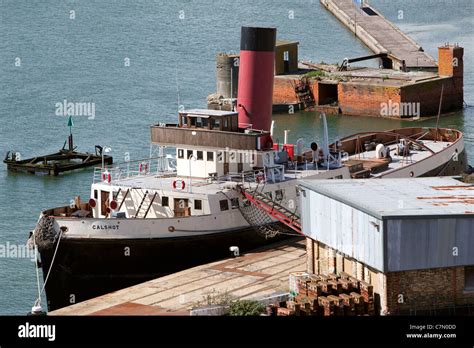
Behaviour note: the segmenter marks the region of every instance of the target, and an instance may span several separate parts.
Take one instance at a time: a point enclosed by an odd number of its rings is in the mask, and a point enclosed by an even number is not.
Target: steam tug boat
[[[467,167],[462,133],[452,129],[406,128],[383,132],[369,132],[352,135],[329,144],[326,121],[323,114],[323,141],[318,145],[315,141],[306,149],[302,139],[294,144],[273,144],[271,133],[272,94],[276,29],[242,27],[238,106],[236,112],[193,109],[179,112],[177,124],[159,124],[151,126],[151,142],[159,156],[147,160],[96,169],[88,202],[81,202],[77,196],[75,205],[49,209],[42,212],[29,242],[39,248],[49,311],[119,289],[204,263],[230,256],[230,250],[244,252],[287,235],[299,235],[299,206],[297,182],[300,178],[342,179],[347,178],[392,178],[458,174]]]

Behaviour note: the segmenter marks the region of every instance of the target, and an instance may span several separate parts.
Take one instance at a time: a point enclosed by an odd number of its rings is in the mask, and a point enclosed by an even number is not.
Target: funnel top
[[[241,45],[240,49],[248,51],[274,51],[276,42],[276,28],[254,27],[241,27]]]

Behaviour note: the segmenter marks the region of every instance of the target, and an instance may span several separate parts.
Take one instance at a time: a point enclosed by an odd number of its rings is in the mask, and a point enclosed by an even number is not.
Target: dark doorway
[[[331,84],[318,82],[318,104],[320,105],[337,104],[338,100],[338,85],[336,84]]]

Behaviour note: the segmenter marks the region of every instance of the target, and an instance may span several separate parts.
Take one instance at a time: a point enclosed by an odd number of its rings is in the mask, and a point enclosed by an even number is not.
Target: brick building
[[[438,48],[439,62],[439,68],[438,73],[426,71],[415,71],[405,72],[388,69],[379,69],[354,67],[346,71],[337,71],[334,66],[325,66],[318,78],[309,78],[308,87],[312,92],[317,108],[332,105],[335,113],[339,113],[344,115],[402,117],[432,116],[438,113],[441,94],[443,95],[441,111],[444,113],[462,109],[463,105],[463,47],[447,45]],[[275,77],[273,104],[294,104],[300,102],[294,86],[298,84],[303,76],[304,75],[284,75]],[[389,110],[388,114],[383,114],[383,103],[398,107]],[[404,109],[404,106],[416,105],[418,111]]]
[[[302,220],[303,233],[307,236],[307,272],[326,275],[344,273],[373,285],[376,310],[383,315],[404,314],[457,313],[474,312],[470,307],[474,305],[474,216],[472,208],[474,186],[466,184],[452,178],[416,178],[412,179],[374,180],[301,180]]]

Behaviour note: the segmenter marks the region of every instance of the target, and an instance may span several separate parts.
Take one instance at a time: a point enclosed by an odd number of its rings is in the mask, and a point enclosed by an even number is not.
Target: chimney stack
[[[238,112],[239,128],[248,128],[250,125],[254,129],[270,131],[272,116],[274,73],[276,34],[276,28],[242,27],[241,32],[241,43],[237,108]]]

